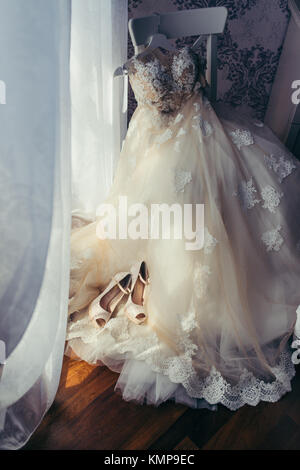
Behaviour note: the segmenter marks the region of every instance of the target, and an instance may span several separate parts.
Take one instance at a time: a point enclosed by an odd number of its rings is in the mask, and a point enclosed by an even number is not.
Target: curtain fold
[[[127,0],[72,0],[71,66],[72,135],[72,205],[73,213],[93,219],[98,205],[104,200],[110,188],[113,178],[114,171],[120,151],[120,143],[125,138],[127,117],[126,113],[122,113],[122,106],[124,82],[123,78],[113,78],[114,70],[124,63],[127,57],[127,27],[128,7]]]

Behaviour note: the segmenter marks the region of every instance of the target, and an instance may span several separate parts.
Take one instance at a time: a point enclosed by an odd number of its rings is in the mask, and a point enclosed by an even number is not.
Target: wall
[[[264,117],[272,85],[275,75],[289,18],[289,13],[286,0],[128,0],[129,18],[148,15],[154,12],[162,12],[216,6],[225,6],[228,10],[228,19],[224,34],[219,36],[218,41],[218,98],[222,101],[227,102],[248,112],[260,119]],[[135,107],[136,102],[130,89],[129,98],[129,119]],[[179,47],[185,42],[189,44],[193,42],[193,38],[176,41]],[[133,47],[129,37],[128,51],[130,58],[133,54]]]

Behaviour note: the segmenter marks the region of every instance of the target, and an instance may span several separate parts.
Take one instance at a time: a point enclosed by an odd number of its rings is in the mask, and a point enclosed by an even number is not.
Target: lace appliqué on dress
[[[184,101],[196,88],[199,69],[199,58],[189,47],[185,47],[173,53],[167,51],[163,53],[159,48],[148,53],[146,56],[133,58],[127,65],[130,82],[136,98],[139,104],[145,104],[157,109],[163,115],[167,115],[174,112],[179,109]]]
[[[240,150],[242,146],[248,146],[254,143],[254,140],[249,130],[236,129],[236,130],[229,132],[229,134],[231,137],[233,142],[239,150]]]
[[[183,331],[189,333],[197,326],[196,323],[196,319],[195,310],[194,308],[190,308],[190,309],[186,315],[183,318],[181,322],[181,326]]]
[[[171,69],[176,90],[188,90],[192,91],[194,84],[195,84],[196,68],[194,56],[191,56],[189,48],[185,47],[178,51],[178,52],[173,58]]]
[[[160,145],[166,142],[172,138],[173,133],[171,129],[167,129],[155,139],[155,142],[159,145]]]
[[[204,253],[207,254],[211,254],[213,251],[218,242],[218,240],[211,235],[207,228],[208,227],[205,227],[204,236]]]
[[[181,147],[182,141],[180,138],[180,140],[176,140],[174,144],[174,150],[179,153],[181,151]],[[186,134],[186,130],[185,129],[181,127],[177,133],[176,135],[176,139]]]
[[[282,245],[284,240],[280,233],[279,233],[281,229],[281,225],[278,225],[277,227],[271,230],[264,232],[261,238],[266,247],[267,251],[279,251]]]
[[[181,127],[178,132],[176,136],[176,138],[186,134],[186,130],[185,129]]]
[[[192,118],[197,122],[191,126],[198,131],[199,127],[203,136],[203,137],[207,137],[211,135],[213,131],[213,129],[211,125],[208,121],[203,119],[201,115],[197,115]]]
[[[291,390],[291,381],[295,374],[295,368],[291,360],[290,354],[283,352],[280,356],[279,364],[271,369],[275,379],[271,382],[266,382],[257,378],[250,372],[245,369],[241,376],[239,381],[236,385],[232,385],[227,382],[217,370],[213,367],[210,375],[199,384],[199,394],[211,404],[221,403],[233,411],[246,404],[256,406],[260,401],[271,402],[276,402],[287,392]],[[186,389],[189,393],[189,388]]]
[[[291,347],[296,350],[292,355],[292,362],[296,365],[300,364],[300,338],[298,338],[295,334],[296,338],[292,343]]]
[[[203,103],[205,107],[209,110],[212,110],[212,106],[208,98],[204,95],[203,98]]]
[[[174,145],[174,149],[176,153],[177,152],[179,153],[181,150],[181,142],[179,141],[175,141]]]
[[[174,181],[175,189],[176,193],[180,192],[184,192],[185,188],[186,185],[192,181],[192,179],[191,172],[180,169],[175,169]]]
[[[206,265],[203,265],[198,262],[195,264],[193,280],[194,284],[194,288],[195,294],[198,299],[202,298],[206,293],[208,287],[210,275],[212,274],[210,266]]]
[[[174,124],[178,124],[179,123],[183,120],[184,116],[184,115],[180,113],[178,114],[177,115],[174,121]]]
[[[207,137],[211,135],[213,131],[213,129],[211,125],[208,121],[204,120],[203,120],[200,125],[201,130],[204,137]]]
[[[283,195],[283,193],[281,192],[276,191],[272,186],[268,185],[262,189],[261,194],[264,203],[261,207],[268,209],[270,212],[275,213],[275,210],[278,206]]]
[[[285,158],[284,155],[279,156],[279,157],[273,154],[269,155],[264,155],[264,158],[267,165],[269,169],[273,170],[277,175],[279,181],[281,184],[283,180],[292,173],[293,169],[296,169],[296,165],[293,162],[293,161]]]
[[[261,201],[255,197],[257,196],[255,196],[257,192],[253,184],[253,180],[251,177],[250,180],[239,183],[238,188],[233,194],[233,196],[237,196],[240,200],[242,206],[244,210],[248,210],[252,208],[258,203]]]
[[[153,57],[149,55],[146,62],[141,61],[133,57],[131,67],[135,70],[134,83],[134,91],[137,102],[151,105],[155,103],[159,98],[163,96],[168,86],[172,79],[171,75],[163,64],[161,64],[157,57]]]

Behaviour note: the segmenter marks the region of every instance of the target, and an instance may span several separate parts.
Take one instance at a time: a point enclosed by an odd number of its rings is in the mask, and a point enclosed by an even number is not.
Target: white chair
[[[206,78],[208,85],[208,95],[211,101],[216,101],[217,97],[217,35],[223,33],[227,17],[227,9],[224,7],[213,7],[211,8],[201,8],[161,14],[155,14],[148,16],[138,18],[134,18],[129,21],[129,30],[131,38],[136,54],[140,53],[152,44],[163,46],[166,40],[184,37],[199,35],[201,37],[194,43],[193,48],[195,48],[203,35],[207,35],[207,59]]]

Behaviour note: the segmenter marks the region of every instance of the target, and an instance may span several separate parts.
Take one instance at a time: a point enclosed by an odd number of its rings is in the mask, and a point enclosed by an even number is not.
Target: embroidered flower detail
[[[212,236],[207,228],[208,227],[205,227],[204,236],[204,253],[207,254],[211,254],[213,251],[218,242],[218,240]]]
[[[293,161],[285,158],[284,155],[279,156],[279,157],[273,154],[269,155],[264,155],[264,159],[269,169],[273,170],[277,175],[279,182],[282,183],[282,182],[286,177],[290,175],[292,171],[296,168],[296,166],[293,162]]]
[[[281,229],[281,225],[279,225],[274,229],[270,230],[263,233],[261,238],[266,247],[267,251],[279,251],[284,240],[280,233],[279,233]]]
[[[180,146],[181,142],[179,141],[175,141],[174,148],[175,151],[179,153],[181,149],[180,150],[181,144]]]
[[[194,289],[196,297],[200,299],[204,296],[207,290],[210,276],[212,272],[211,273],[211,268],[207,265],[203,265],[198,262],[196,262],[193,278]]]
[[[181,122],[184,117],[183,114],[179,113],[176,117],[174,121],[174,124],[179,124],[177,123]]]
[[[197,130],[200,126],[201,131],[203,136],[206,137],[211,135],[213,131],[213,129],[211,125],[208,121],[204,120],[201,115],[197,115],[192,118],[195,120],[196,120],[196,124],[193,124],[192,127]]]
[[[191,332],[196,326],[196,318],[195,311],[192,307],[183,318],[181,321],[181,324],[183,331],[187,332]]]
[[[184,192],[185,186],[192,181],[192,179],[191,172],[186,171],[181,169],[175,169],[175,177],[174,182],[175,186],[175,190],[177,193],[180,192]]]
[[[212,106],[209,100],[205,95],[203,98],[203,103],[206,108],[210,110],[211,108],[212,110]]]
[[[296,318],[296,323],[294,329],[294,334],[297,340],[298,340],[298,344],[297,344],[299,347],[298,351],[299,357],[299,361],[295,363],[298,364],[300,363],[300,306],[299,304],[296,310],[297,317]],[[292,346],[293,348],[293,345]]]
[[[193,117],[194,121],[196,118],[198,121],[199,122],[195,122],[193,125],[192,123],[192,127],[196,130],[199,130],[200,122],[200,118],[199,120],[200,116],[198,115]]]
[[[186,134],[186,130],[185,129],[181,127],[178,132],[176,136],[177,137],[179,137]]]
[[[253,180],[251,177],[250,180],[246,181],[245,180],[240,183],[239,182],[238,189],[233,194],[233,196],[237,196],[240,200],[243,208],[244,210],[253,208],[256,204],[260,202],[260,200],[256,199],[255,195],[257,192],[253,184]]]
[[[275,213],[275,210],[278,206],[283,195],[283,193],[281,192],[276,191],[272,186],[268,185],[262,189],[261,194],[263,201],[264,199],[264,205],[263,203],[262,207],[268,209],[270,212]]]
[[[201,124],[200,126],[203,136],[206,137],[211,135],[213,131],[213,129],[210,123],[209,122],[204,120]]]
[[[192,90],[193,86],[194,86],[196,65],[187,47],[186,47],[178,51],[178,53],[173,56],[173,60],[171,68],[174,81],[175,88],[178,90],[183,90],[187,89]]]
[[[291,358],[293,363],[293,364],[297,365],[300,364],[300,340],[296,333],[294,334],[296,338],[292,343],[291,346],[292,349],[296,349],[295,353],[294,351]]]
[[[233,142],[239,150],[240,150],[242,146],[248,146],[254,143],[254,140],[249,130],[236,129],[236,130],[229,132],[229,136],[230,135]]]
[[[173,134],[171,130],[172,129],[166,129],[163,133],[156,138],[156,143],[158,143],[160,145],[166,142],[171,139],[171,138]]]

